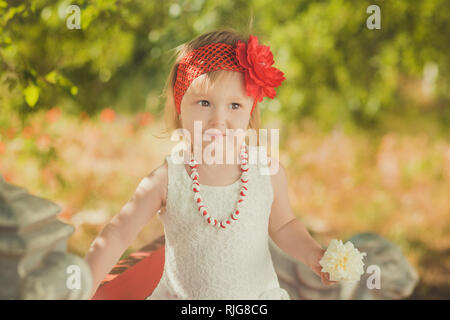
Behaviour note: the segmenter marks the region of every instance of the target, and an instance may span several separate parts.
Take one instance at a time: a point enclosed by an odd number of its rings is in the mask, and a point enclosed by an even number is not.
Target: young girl
[[[94,278],[94,294],[98,286],[142,228],[158,211],[165,229],[165,262],[163,275],[157,287],[147,299],[291,299],[286,291],[280,287],[273,265],[269,249],[269,236],[286,253],[308,265],[327,284],[332,284],[327,273],[322,273],[319,262],[325,252],[294,215],[289,204],[285,169],[277,163],[278,170],[270,175],[262,174],[260,162],[250,161],[245,137],[233,134],[241,130],[259,130],[259,111],[257,103],[265,96],[275,97],[275,89],[284,79],[283,73],[272,66],[273,56],[268,46],[259,45],[257,37],[250,35],[247,39],[235,31],[227,29],[204,34],[181,47],[167,83],[166,119],[171,121],[173,129],[182,129],[189,147],[185,151],[186,161],[181,162],[171,155],[166,156],[164,163],[141,181],[134,195],[94,241],[86,257]],[[233,144],[235,136],[238,142]]]

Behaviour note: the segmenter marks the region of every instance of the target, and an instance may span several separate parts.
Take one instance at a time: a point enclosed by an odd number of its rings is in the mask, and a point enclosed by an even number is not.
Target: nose
[[[227,121],[227,116],[226,109],[223,105],[218,105],[213,107],[211,118],[209,122],[209,127],[216,128],[220,130],[225,130]]]

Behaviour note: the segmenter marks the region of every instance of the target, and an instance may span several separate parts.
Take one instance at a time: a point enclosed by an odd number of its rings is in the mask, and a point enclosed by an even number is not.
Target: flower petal
[[[248,71],[250,76],[255,83],[260,86],[264,86],[265,84],[265,82],[255,74],[255,69],[251,68],[249,68]]]
[[[240,65],[246,68],[249,68],[250,66],[247,60],[247,45],[245,42],[241,42],[240,39],[237,44],[236,51],[236,56]]]

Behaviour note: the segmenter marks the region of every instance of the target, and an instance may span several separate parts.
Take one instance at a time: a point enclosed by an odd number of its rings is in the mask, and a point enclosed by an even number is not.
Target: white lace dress
[[[268,223],[273,197],[270,175],[261,175],[258,164],[249,164],[249,171],[248,193],[240,211],[239,220],[235,221],[225,229],[218,229],[208,224],[198,211],[191,188],[192,181],[183,164],[174,163],[169,155],[165,157],[168,164],[168,190],[165,210],[160,210],[159,217],[164,225],[165,237],[165,263],[162,277],[158,285],[147,300],[171,299],[232,300],[239,299],[290,300],[287,292],[279,286],[269,249]],[[226,186],[215,186],[201,185],[201,195],[212,216],[217,217],[221,220],[229,217],[239,198],[241,183],[240,179],[234,183]]]

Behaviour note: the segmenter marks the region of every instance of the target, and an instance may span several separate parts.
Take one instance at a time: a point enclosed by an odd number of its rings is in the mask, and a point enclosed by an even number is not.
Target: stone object
[[[74,231],[74,227],[57,220],[57,214],[62,210],[58,205],[48,200],[29,194],[26,189],[7,183],[0,174],[0,299],[9,300],[36,299],[40,300],[55,299],[88,299],[92,286],[92,280],[89,267],[83,258],[67,253],[67,239]]]

